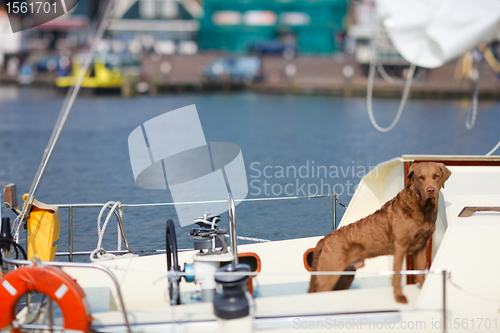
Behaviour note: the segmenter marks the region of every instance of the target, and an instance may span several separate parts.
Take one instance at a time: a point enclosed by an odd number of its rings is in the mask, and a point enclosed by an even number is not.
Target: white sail
[[[482,43],[491,41],[499,37],[500,29],[500,1],[496,0],[375,0],[377,14],[382,20],[384,26],[393,44],[399,53],[409,62],[425,68],[436,68],[459,56],[464,52],[473,48]]]

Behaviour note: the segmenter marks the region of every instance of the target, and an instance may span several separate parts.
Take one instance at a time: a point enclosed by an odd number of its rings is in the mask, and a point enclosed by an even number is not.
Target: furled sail
[[[482,43],[497,39],[500,34],[500,1],[496,0],[375,0],[377,13],[381,20],[393,44],[399,53],[409,62],[425,68],[436,68],[456,58],[466,51],[472,49]]]

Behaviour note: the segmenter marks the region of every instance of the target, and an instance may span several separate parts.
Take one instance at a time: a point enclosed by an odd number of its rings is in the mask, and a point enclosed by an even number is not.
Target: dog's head
[[[413,163],[409,170],[408,176],[407,188],[413,187],[414,191],[419,195],[424,205],[429,200],[436,205],[439,197],[439,190],[444,187],[445,182],[450,177],[451,173],[444,164],[431,162]]]

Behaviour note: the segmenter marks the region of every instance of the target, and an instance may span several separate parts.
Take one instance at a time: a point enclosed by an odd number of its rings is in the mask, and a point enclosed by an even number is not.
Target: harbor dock
[[[148,93],[152,94],[191,91],[210,91],[243,89],[266,93],[317,94],[340,96],[366,96],[368,79],[366,74],[367,68],[340,54],[336,56],[300,56],[290,60],[277,56],[265,56],[261,58],[264,77],[262,81],[243,86],[234,86],[230,84],[206,85],[203,79],[203,70],[218,58],[228,56],[217,53],[200,53],[189,56],[174,55],[170,56],[144,56],[141,61],[142,72],[141,80],[149,85]],[[457,79],[457,60],[435,69],[422,69],[417,73],[411,87],[410,95],[414,98],[431,98],[472,97],[476,82],[468,78]],[[481,98],[492,99],[500,97],[499,80],[488,65],[484,63],[481,75],[479,93]],[[378,75],[374,79],[373,95],[377,97],[401,97],[404,86],[405,78],[395,78],[399,84],[391,84]],[[55,77],[55,73],[39,73],[32,85],[54,86]],[[0,74],[0,84],[18,84],[17,79],[4,72]]]

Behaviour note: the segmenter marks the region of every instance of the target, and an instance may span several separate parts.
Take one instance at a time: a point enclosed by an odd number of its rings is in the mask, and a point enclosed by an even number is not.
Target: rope
[[[347,208],[346,205],[342,204],[339,199],[337,195],[335,198],[335,202],[337,203],[344,208]]]
[[[471,296],[475,298],[487,301],[496,302],[500,301],[500,299],[498,298],[493,298],[475,294],[475,293],[465,290],[465,289],[454,282],[451,278],[451,274],[449,274],[448,279],[451,285],[462,292]]]
[[[272,242],[271,240],[256,238],[240,236],[237,236],[237,239],[250,241],[257,242]],[[223,235],[227,238],[229,238],[229,235]]]
[[[2,252],[5,251],[7,252],[10,251],[10,247],[12,246],[16,254],[16,259],[19,259],[19,253],[20,251],[23,256],[25,260],[27,260],[27,256],[25,251],[22,246],[15,242],[15,241],[8,239],[1,239],[0,242],[0,269],[2,268],[3,264],[2,256]]]
[[[500,140],[495,147],[489,152],[485,155],[487,156],[491,156],[500,146]]]
[[[99,239],[97,247],[102,247],[102,240],[107,225],[110,219],[116,208],[118,208],[118,216],[117,229],[118,233],[117,246],[117,251],[121,250],[121,244],[122,240],[119,225],[121,223],[123,223],[124,217],[123,210],[121,202],[117,201],[118,202],[109,201],[104,205],[99,214],[97,221],[97,227]],[[101,230],[100,226],[102,216],[104,212],[108,207],[110,210],[103,226]]]
[[[495,73],[497,76],[500,72],[500,65],[491,51],[490,48],[486,47],[486,44],[482,44],[478,48],[482,53],[483,57],[487,62]],[[485,156],[491,156],[500,146],[500,140],[493,149],[488,152]],[[478,91],[478,87],[479,83],[477,83],[476,85],[476,91],[477,89]],[[482,72],[482,68],[481,67],[479,74],[480,76]],[[476,103],[476,108],[477,106],[477,101]]]
[[[392,123],[387,127],[383,128],[378,125],[374,117],[372,103],[374,79],[375,77],[375,65],[377,57],[377,51],[378,39],[380,39],[380,32],[381,28],[379,28],[377,36],[373,47],[370,62],[369,76],[367,84],[367,106],[369,118],[372,124],[378,131],[383,132],[387,132],[393,129],[398,122],[401,116],[408,97],[411,86],[416,68],[416,64],[410,64],[408,75],[405,85],[401,101],[396,115]]]
[[[377,58],[377,63],[376,67],[378,72],[383,79],[389,83],[395,85],[404,86],[406,81],[407,80],[399,80],[395,79],[388,74],[381,63],[380,64],[380,59]],[[417,81],[423,77],[424,71],[419,71],[418,75],[412,80]]]
[[[122,203],[118,201],[114,202],[109,200],[102,208],[99,214],[97,221],[98,242],[96,247],[90,255],[90,260],[94,262],[95,261],[110,260],[116,259],[118,256],[107,252],[102,245],[104,234],[108,223],[112,215],[117,211],[117,251],[121,251],[122,236],[120,228],[121,224],[123,227],[124,216]],[[101,223],[102,217],[106,209],[110,208],[110,210],[101,229]],[[126,254],[123,256],[134,256],[136,255],[130,254]]]
[[[474,127],[476,119],[478,106],[478,102],[479,90],[482,73],[483,66],[483,62],[481,60],[479,67],[479,71],[478,78],[477,78],[474,90],[472,104],[472,108],[469,114],[470,115],[469,119],[467,119],[466,123],[466,127],[469,131],[470,130]]]

